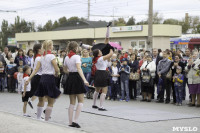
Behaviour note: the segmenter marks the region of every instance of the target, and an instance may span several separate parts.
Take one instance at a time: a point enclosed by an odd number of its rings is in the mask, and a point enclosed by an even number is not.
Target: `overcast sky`
[[[18,11],[16,13],[12,13],[4,12],[0,11],[0,26],[3,19],[7,20],[11,23],[13,23],[14,19],[17,15],[24,19],[29,21],[33,21],[37,24],[44,24],[50,19],[54,21],[61,17],[65,16],[68,18],[72,16],[87,17],[88,4],[88,0],[59,0],[61,1],[55,0],[0,0],[0,10]],[[107,17],[112,15],[116,16],[123,17],[127,20],[129,16],[134,16],[138,22],[147,18],[149,0],[91,0],[91,10],[90,15],[104,15],[106,17],[100,16],[102,17],[92,16],[90,18],[90,20],[104,20],[109,21],[113,19],[112,17]],[[163,18],[169,18],[182,19],[187,11],[191,16],[200,16],[200,0],[154,0],[154,11],[157,11],[162,14]]]

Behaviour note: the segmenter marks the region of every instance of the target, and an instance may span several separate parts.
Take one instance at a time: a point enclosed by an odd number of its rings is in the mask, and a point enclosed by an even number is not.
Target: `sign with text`
[[[126,26],[116,27],[112,27],[112,32],[123,32],[136,31],[142,31],[143,30],[143,26],[141,25],[137,25],[135,26]]]
[[[16,46],[17,42],[16,44],[16,39],[14,38],[8,38],[8,45]]]

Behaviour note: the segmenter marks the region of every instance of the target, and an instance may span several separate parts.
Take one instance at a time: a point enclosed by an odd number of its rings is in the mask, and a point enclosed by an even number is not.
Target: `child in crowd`
[[[112,69],[112,73],[111,77],[112,75],[111,89],[112,95],[111,99],[113,99],[115,101],[117,98],[117,94],[119,94],[119,88],[118,90],[119,86],[119,83],[118,78],[120,77],[119,72],[119,70],[117,66],[117,60],[115,60],[117,59],[113,60],[112,64],[113,64],[111,68]]]
[[[178,106],[182,106],[182,102],[183,88],[183,84],[184,76],[182,73],[181,75],[182,69],[179,65],[176,70],[176,73],[173,78],[174,85],[176,97],[176,105]]]
[[[122,61],[122,66],[120,68],[120,78],[121,82],[120,80],[121,84],[121,96],[122,94],[120,101],[125,100],[124,90],[126,93],[126,102],[128,102],[130,100],[129,95],[129,82],[130,68],[127,64],[128,60],[125,58],[123,58]]]
[[[23,68],[22,67],[18,67],[17,82],[18,80],[18,93],[21,93],[22,91],[22,87],[23,73]]]
[[[22,60],[20,60],[19,63],[19,67],[22,67],[23,69],[24,65],[24,64]]]
[[[15,92],[15,91],[16,85],[15,87],[16,83],[16,79],[14,78],[14,74],[17,70],[17,67],[15,66],[17,66],[14,62],[14,58],[10,58],[10,62],[11,63],[7,64],[6,71],[8,79],[8,92]]]
[[[25,84],[28,79],[29,79],[29,75],[31,74],[31,66],[30,68],[27,64],[26,67],[25,65],[23,69],[24,75],[23,73],[22,88],[22,102],[24,102],[23,109],[23,116],[27,117],[31,117],[29,115],[28,116],[26,112],[28,100],[29,99],[31,94],[30,95],[31,87],[30,81],[28,85]]]
[[[5,68],[3,64],[4,63],[0,61],[0,92],[3,92],[5,88],[5,74],[6,76],[5,72]]]

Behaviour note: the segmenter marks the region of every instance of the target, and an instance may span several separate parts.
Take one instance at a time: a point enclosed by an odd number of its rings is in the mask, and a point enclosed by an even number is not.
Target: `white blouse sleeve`
[[[50,59],[51,61],[56,58],[55,55],[51,54]]]
[[[81,59],[79,55],[77,55],[75,59],[77,65],[79,62],[81,65]]]

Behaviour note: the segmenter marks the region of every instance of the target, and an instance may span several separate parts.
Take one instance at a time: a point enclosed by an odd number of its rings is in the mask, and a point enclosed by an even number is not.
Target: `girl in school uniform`
[[[94,57],[93,62],[96,66],[96,70],[94,78],[94,85],[96,88],[93,97],[93,104],[92,108],[98,109],[100,111],[106,111],[106,110],[103,106],[103,101],[104,103],[105,99],[107,92],[110,81],[110,77],[108,72],[106,70],[109,64],[108,59],[109,61],[113,54],[113,50],[111,48],[109,54],[102,56],[102,52],[98,49],[97,49],[93,51],[93,55]],[[102,90],[102,92],[100,98],[100,107],[96,106],[96,101],[98,97],[100,90]]]
[[[31,99],[32,100],[28,102],[31,107],[32,105],[32,103],[30,102],[33,101],[36,99],[35,93],[38,88],[38,87],[42,73],[42,70],[40,66],[40,68],[36,74],[34,76],[31,81]],[[33,71],[35,70],[37,65],[40,64],[41,64],[41,52],[42,54],[41,50],[42,46],[41,44],[35,44],[33,48],[34,55],[33,60]]]
[[[70,103],[68,111],[69,121],[69,126],[73,127],[80,128],[80,126],[78,123],[78,119],[83,106],[84,94],[86,92],[84,84],[88,86],[89,86],[89,84],[85,77],[81,68],[81,58],[78,54],[77,56],[76,53],[78,50],[78,43],[74,41],[70,42],[69,41],[68,48],[69,52],[64,61],[64,72],[67,73],[69,72],[69,76],[66,82],[66,88],[65,86],[66,93],[64,94],[68,94],[70,99]],[[78,100],[78,104],[77,106],[75,116],[73,121],[73,118],[74,108],[76,101],[76,97]]]
[[[56,86],[55,80],[55,76],[59,76],[59,69],[56,62],[56,58],[55,55],[51,54],[51,52],[53,49],[53,41],[51,40],[45,40],[42,45],[43,49],[45,50],[43,56],[40,61],[39,63],[38,61],[36,68],[32,73],[27,83],[30,82],[31,78],[40,70],[41,67],[42,71],[41,74],[42,72],[41,78],[39,83],[38,88],[35,93],[36,94],[34,95],[39,97],[39,101],[37,109],[37,119],[41,119],[41,115],[43,111],[44,103],[44,96],[47,98],[48,102],[48,104],[45,110],[45,121],[48,121],[51,115],[53,107],[54,102],[56,98],[58,98],[61,93],[57,87]]]

